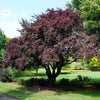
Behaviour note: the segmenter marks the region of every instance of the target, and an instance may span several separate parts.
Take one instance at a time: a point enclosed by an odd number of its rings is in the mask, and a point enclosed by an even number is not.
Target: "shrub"
[[[38,85],[42,86],[46,86],[47,84],[47,80],[43,78],[39,79],[38,80]]]
[[[64,78],[60,80],[58,84],[61,86],[65,86],[69,85],[69,79],[64,79]]]
[[[83,68],[80,62],[74,62],[72,63],[71,64],[71,68],[75,70],[82,70]]]
[[[32,86],[32,83],[30,79],[29,80],[25,80],[24,83],[25,86]]]
[[[23,72],[23,76],[32,76],[34,74],[28,70],[26,70]]]
[[[99,58],[94,57],[90,59],[89,62],[89,66],[88,66],[90,70],[98,70],[99,66],[100,68],[100,63],[98,59]]]
[[[66,65],[62,67],[63,70],[71,68],[70,64],[66,64]]]
[[[12,79],[16,77],[19,77],[23,75],[23,71],[15,69],[15,68],[8,67],[6,70],[7,70],[10,75],[11,75]]]
[[[8,71],[2,69],[1,71],[0,69],[0,81],[5,82],[11,82],[12,80],[11,76],[8,72]]]
[[[18,79],[17,83],[21,85],[30,86],[32,85],[31,79],[26,80],[22,79]]]
[[[27,86],[34,86],[32,85],[36,86],[38,85],[41,86],[46,86],[47,84],[47,80],[43,78],[40,79],[36,78],[32,78],[27,80],[22,79],[18,79],[18,84],[24,85]]]
[[[71,81],[70,82],[70,86],[75,87],[84,87],[90,79],[91,78],[86,77],[88,76],[84,77],[86,76],[82,77],[81,75],[78,75],[77,78],[76,78]]]
[[[2,63],[4,60],[5,55],[6,51],[5,49],[1,49],[0,52],[0,68],[3,68],[3,64]],[[1,41],[1,40],[0,39],[0,41]],[[0,44],[0,46],[1,46],[1,45]]]
[[[17,83],[21,85],[24,85],[24,79],[18,79]]]
[[[40,79],[36,78],[32,78],[34,79],[30,79],[32,80],[32,84],[35,85],[39,85],[38,80]]]
[[[83,69],[87,69],[88,68],[88,64],[86,60],[86,56],[84,56],[83,59],[80,60],[81,64]]]

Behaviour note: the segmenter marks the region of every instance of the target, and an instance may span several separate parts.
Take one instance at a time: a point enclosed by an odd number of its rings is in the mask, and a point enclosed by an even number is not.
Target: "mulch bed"
[[[32,86],[28,87],[21,85],[21,86],[25,87],[30,91],[34,92],[45,91],[52,91],[57,92],[70,91],[75,91],[88,90],[100,90],[100,83],[98,84],[99,83],[95,83],[93,84],[89,84],[83,87],[72,87],[68,86],[64,87],[60,86],[49,87],[45,86]],[[19,84],[15,82],[14,82],[10,82],[10,84]]]
[[[63,87],[59,86],[53,87],[49,87],[37,86],[27,87],[29,91],[37,92],[42,91],[52,91],[57,92],[70,91],[75,91],[88,90],[100,90],[100,84],[89,84],[91,85],[87,85],[84,87],[68,87],[70,86]]]

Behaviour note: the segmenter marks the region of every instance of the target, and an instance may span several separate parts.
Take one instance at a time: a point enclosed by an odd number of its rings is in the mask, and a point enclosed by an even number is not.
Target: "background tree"
[[[7,41],[6,37],[1,29],[0,30],[0,67],[2,67],[2,61],[4,60],[4,56],[6,52],[7,45]]]
[[[71,7],[72,9],[78,12],[79,10],[79,13],[81,9],[80,6],[81,2],[82,4],[82,0],[72,0],[71,5],[72,3]]]
[[[76,10],[76,11],[81,13],[81,18],[82,16],[84,27],[85,25],[86,33],[91,34],[96,34],[100,33],[100,17],[99,19],[100,15],[100,0],[73,0],[72,3],[72,9]]]
[[[23,70],[28,69],[28,70],[31,69],[35,69],[36,71],[36,75],[38,75],[38,69],[42,67],[40,66],[39,65],[36,60],[35,58],[31,57],[30,58],[29,56],[28,61],[24,67]]]
[[[6,37],[1,29],[0,30],[0,51],[2,49],[6,49],[7,43]]]
[[[81,47],[81,50],[88,41],[86,43],[86,40],[89,40],[89,36],[81,32],[82,25],[81,22],[80,14],[73,11],[69,8],[65,10],[60,9],[56,10],[52,9],[51,10],[49,9],[45,12],[47,13],[41,13],[43,14],[36,16],[34,16],[32,17],[37,19],[35,20],[30,23],[26,21],[22,20],[22,22],[21,24],[23,28],[21,31],[20,29],[21,37],[10,40],[7,46],[7,50],[4,63],[5,67],[8,67],[9,65],[16,68],[16,69],[20,68],[21,69],[25,69],[26,67],[27,62],[28,62],[30,57],[32,57],[35,59],[35,63],[44,67],[46,71],[46,74],[48,78],[49,82],[49,84],[54,84],[55,81],[57,76],[60,74],[61,70],[62,67],[69,63],[69,57],[79,58],[79,51]],[[92,54],[88,56],[94,56],[94,53]],[[95,49],[93,48],[91,49],[95,51]],[[84,55],[84,51],[83,53],[82,57]]]

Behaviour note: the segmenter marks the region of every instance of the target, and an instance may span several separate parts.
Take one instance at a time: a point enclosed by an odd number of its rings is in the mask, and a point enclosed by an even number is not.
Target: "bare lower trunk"
[[[53,87],[55,84],[56,78],[51,77],[51,79],[49,76],[48,81],[48,86]]]
[[[56,77],[60,74],[61,70],[62,67],[68,63],[64,63],[64,59],[65,59],[62,55],[60,58],[60,62],[57,63],[52,65],[52,63],[49,67],[49,65],[44,65],[45,71],[46,69],[46,74],[48,78],[48,79],[49,84],[48,82],[49,86],[54,86],[55,85]],[[50,66],[52,69],[53,70],[50,70]],[[57,70],[57,71],[54,70],[58,69]]]
[[[61,67],[59,67],[57,68],[57,72],[55,72],[55,67],[51,73],[51,71],[49,67],[45,68],[46,70],[46,74],[48,78],[48,85],[52,87],[53,86],[55,85],[56,77],[60,74],[61,70]]]
[[[38,68],[36,68],[36,76],[38,76]]]

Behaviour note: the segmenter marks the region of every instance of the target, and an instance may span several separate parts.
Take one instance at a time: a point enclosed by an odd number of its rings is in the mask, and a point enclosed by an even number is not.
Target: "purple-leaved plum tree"
[[[30,57],[32,57],[35,59],[35,63],[44,67],[46,71],[46,74],[48,78],[50,86],[51,85],[53,85],[55,83],[56,77],[60,74],[61,70],[62,67],[69,63],[69,57],[71,56],[75,58],[75,60],[84,56],[85,54],[88,59],[89,57],[97,55],[97,48],[93,48],[97,45],[98,38],[96,36],[92,35],[93,36],[88,36],[82,32],[82,21],[80,17],[80,14],[73,11],[69,8],[65,9],[67,10],[57,9],[59,10],[49,9],[45,12],[47,13],[42,13],[42,14],[37,16],[33,16],[33,19],[36,18],[34,21],[28,22],[24,20],[22,20],[21,25],[23,28],[24,29],[20,30],[21,35],[19,38],[15,38],[9,41],[7,48],[7,52],[6,52],[4,64],[6,68],[7,67],[10,65],[13,67],[17,68],[15,69],[21,68],[19,69],[24,69],[27,67],[26,65]]]

